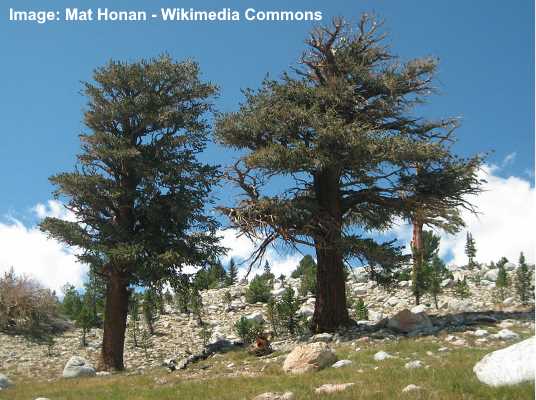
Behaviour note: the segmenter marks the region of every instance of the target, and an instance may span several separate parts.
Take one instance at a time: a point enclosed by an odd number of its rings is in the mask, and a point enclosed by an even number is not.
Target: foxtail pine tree
[[[393,242],[378,242],[366,235],[369,230],[387,230],[397,218],[405,218],[434,194],[436,200],[446,196],[440,187],[428,183],[425,189],[430,193],[417,193],[416,166],[437,164],[449,158],[448,142],[456,125],[453,119],[431,121],[412,115],[413,108],[432,92],[437,61],[430,57],[401,63],[385,45],[381,25],[374,18],[364,15],[355,27],[339,18],[329,26],[314,29],[306,42],[307,47],[298,67],[282,75],[280,79],[265,79],[259,90],[245,90],[245,101],[238,111],[221,115],[216,122],[216,136],[224,145],[242,151],[242,156],[226,174],[247,196],[234,206],[220,208],[239,232],[262,242],[251,258],[253,264],[261,259],[267,247],[280,239],[293,246],[306,245],[315,248],[317,263],[317,297],[312,323],[313,331],[331,331],[348,322],[344,263],[359,260],[368,262],[370,273],[377,278],[407,259]]]
[[[204,117],[211,109],[210,99],[216,93],[216,86],[200,81],[198,64],[191,62],[175,62],[166,55],[155,59],[129,63],[112,61],[94,72],[94,82],[84,83],[84,92],[88,100],[84,121],[89,131],[79,136],[83,146],[75,170],[53,176],[49,179],[57,188],[55,195],[68,201],[66,206],[75,216],[75,221],[46,218],[39,226],[52,237],[81,249],[80,261],[88,263],[106,282],[102,363],[106,369],[124,369],[123,353],[130,287],[134,285],[149,287],[178,273],[184,265],[200,265],[220,252],[215,233],[217,223],[204,213],[211,185],[218,176],[216,168],[199,162],[196,157],[204,149],[208,130]]]

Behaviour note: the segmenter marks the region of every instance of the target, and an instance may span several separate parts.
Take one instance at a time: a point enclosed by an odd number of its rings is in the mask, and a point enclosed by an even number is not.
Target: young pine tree
[[[229,286],[233,285],[237,283],[238,271],[238,269],[233,258],[231,258],[229,264],[227,274],[227,285]]]
[[[457,280],[454,286],[454,292],[455,296],[461,299],[465,299],[470,297],[471,296],[471,292],[466,279],[465,276],[463,280]]]
[[[508,261],[504,256],[497,264],[498,269],[498,273],[497,278],[495,284],[497,294],[500,301],[504,301],[507,294],[507,291],[510,285],[508,275],[506,270],[505,265]]]
[[[521,252],[519,259],[519,263],[518,267],[516,271],[515,280],[515,285],[516,293],[521,303],[526,305],[534,296],[534,287],[532,273],[529,268],[526,262],[523,252]]]
[[[216,86],[199,80],[199,66],[193,62],[175,62],[168,55],[130,63],[113,61],[94,71],[94,81],[83,83],[83,91],[87,98],[87,108],[83,118],[88,131],[80,136],[82,150],[78,157],[78,165],[74,171],[57,174],[49,179],[56,187],[55,196],[68,199],[67,207],[75,216],[76,222],[46,217],[39,227],[53,238],[81,249],[80,261],[90,264],[106,284],[105,316],[101,356],[104,368],[122,370],[129,288],[136,286],[148,286],[176,275],[183,265],[199,266],[221,253],[216,232],[217,222],[205,213],[211,187],[218,175],[216,168],[199,162],[196,157],[204,149],[209,131],[205,117],[211,110],[211,98],[216,92]]]
[[[466,237],[465,252],[468,258],[468,268],[473,269],[475,265],[475,261],[474,260],[476,256],[476,245],[471,233],[469,232],[468,231]]]
[[[139,326],[140,320],[139,305],[140,307],[139,297],[136,293],[132,293],[129,299],[129,308],[130,322],[129,326],[130,336],[135,348],[139,346],[140,332]]]
[[[356,319],[359,320],[368,320],[368,308],[365,303],[362,297],[359,297],[356,303],[355,307]]]
[[[150,288],[147,288],[143,295],[142,309],[144,318],[148,332],[152,335],[154,334],[154,323],[157,317],[157,308],[156,295],[154,289]]]

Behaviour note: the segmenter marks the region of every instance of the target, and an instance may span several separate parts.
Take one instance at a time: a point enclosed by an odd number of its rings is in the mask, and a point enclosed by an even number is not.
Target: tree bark
[[[316,174],[314,181],[316,196],[320,206],[319,233],[314,237],[317,260],[317,277],[315,310],[312,321],[312,331],[317,332],[333,332],[340,326],[349,324],[349,318],[347,309],[345,279],[342,249],[342,219],[339,174],[330,168]]]
[[[423,242],[422,238],[423,224],[418,218],[415,218],[413,222],[413,231],[412,246],[413,258],[412,279],[414,287],[413,289],[415,298],[416,305],[420,305],[421,291],[421,284],[423,264]]]
[[[127,316],[128,310],[129,293],[127,281],[118,272],[111,271],[107,284],[102,350],[101,355],[104,370],[124,370],[123,356]]]

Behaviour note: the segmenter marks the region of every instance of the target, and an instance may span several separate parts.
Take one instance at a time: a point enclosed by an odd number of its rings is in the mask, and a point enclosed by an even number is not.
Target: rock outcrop
[[[536,342],[535,337],[533,337],[503,349],[495,351],[487,355],[472,368],[480,382],[493,386],[512,385],[527,381],[533,381],[535,376],[535,369],[534,364],[536,357]]]

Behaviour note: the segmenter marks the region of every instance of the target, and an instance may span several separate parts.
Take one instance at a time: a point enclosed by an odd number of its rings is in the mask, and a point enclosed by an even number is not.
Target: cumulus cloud
[[[507,257],[510,261],[517,262],[520,252],[524,252],[528,262],[535,263],[535,256],[534,223],[536,216],[535,200],[536,201],[535,189],[528,180],[519,177],[511,176],[505,178],[498,175],[500,171],[500,167],[485,165],[481,171],[479,176],[487,181],[483,188],[483,192],[468,199],[478,208],[479,214],[475,215],[464,211],[462,215],[468,227],[456,235],[448,235],[443,232],[437,232],[441,237],[440,256],[453,264],[462,265],[468,263],[464,250],[467,231],[471,232],[476,242],[477,250],[477,261],[485,263],[496,261],[503,256]],[[393,230],[394,234],[408,246],[411,239],[411,228],[407,225],[400,225]]]
[[[87,272],[87,266],[79,263],[76,258],[73,250],[52,239],[48,239],[36,226],[28,227],[18,220],[8,217],[4,222],[0,222],[0,274],[12,268],[19,274],[27,275],[37,280],[46,287],[53,289],[59,294],[63,285],[68,282],[80,288]],[[38,204],[33,210],[39,219],[48,216],[60,216],[70,218],[62,209],[61,202],[50,201],[46,205]]]
[[[228,248],[228,252],[222,261],[226,266],[232,257],[237,262],[245,262],[239,266],[239,276],[244,276],[249,265],[246,261],[259,244],[250,240],[244,236],[238,236],[237,231],[232,229],[218,231],[218,235],[222,237],[221,242],[222,246]],[[302,254],[285,252],[281,249],[271,247],[266,250],[265,259],[269,262],[273,274],[277,276],[283,274],[288,276],[295,269],[302,257]],[[250,275],[253,276],[260,271],[252,270]]]
[[[495,261],[504,256],[513,261],[517,261],[520,251],[524,252],[528,261],[534,264],[535,258],[534,222],[536,218],[535,190],[527,179],[515,176],[501,177],[499,166],[484,166],[481,172],[481,177],[487,180],[482,193],[470,199],[481,213],[475,216],[467,212],[462,213],[468,228],[455,235],[448,235],[442,232],[437,232],[441,237],[440,255],[448,262],[460,265],[467,263],[464,251],[466,231],[472,232],[477,246],[477,261],[482,262]],[[8,217],[0,222],[0,274],[12,267],[18,272],[32,276],[48,287],[58,291],[67,281],[81,288],[87,272],[87,266],[78,263],[73,250],[52,239],[48,239],[36,226],[26,226],[19,220]],[[258,244],[244,237],[237,237],[237,231],[230,229],[217,232],[222,238],[221,244],[230,250],[222,261],[226,267],[231,257],[240,263],[249,257]],[[297,265],[303,255],[279,249],[269,248],[265,254],[275,276],[284,274],[288,276]],[[38,219],[51,216],[70,220],[74,220],[74,215],[66,210],[60,202],[52,200],[44,204],[38,204],[31,210]],[[390,232],[408,245],[411,239],[411,226],[402,223]],[[240,275],[244,276],[247,266],[247,261],[240,265]],[[252,274],[259,272],[254,270]]]

